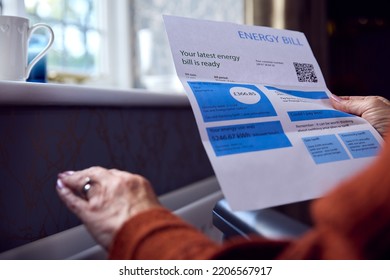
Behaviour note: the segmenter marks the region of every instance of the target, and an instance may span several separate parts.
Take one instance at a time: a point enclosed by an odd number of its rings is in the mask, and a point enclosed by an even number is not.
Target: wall
[[[97,165],[109,168],[115,168],[141,174],[147,177],[155,187],[156,193],[160,195],[213,175],[213,171],[203,148],[190,106],[173,106],[127,105],[123,101],[121,106],[63,105],[58,100],[57,105],[23,105],[1,104],[0,113],[0,252],[7,250],[79,225],[80,221],[64,207],[58,198],[55,189],[57,174],[67,170],[77,170]],[[112,94],[112,99],[118,97]]]

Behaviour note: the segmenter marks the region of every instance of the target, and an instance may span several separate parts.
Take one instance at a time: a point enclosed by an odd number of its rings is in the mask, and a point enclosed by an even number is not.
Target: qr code
[[[318,81],[318,79],[315,73],[313,65],[308,63],[301,63],[293,62],[297,76],[299,82],[304,82],[317,83]]]

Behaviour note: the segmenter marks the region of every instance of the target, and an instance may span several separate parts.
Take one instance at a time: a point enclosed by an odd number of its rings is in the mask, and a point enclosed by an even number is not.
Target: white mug
[[[21,81],[25,81],[29,76],[32,68],[47,52],[53,43],[54,39],[54,33],[51,27],[45,24],[41,23],[36,24],[30,27],[29,23],[29,19],[21,17],[11,16],[0,16],[0,80]],[[43,28],[47,30],[49,34],[49,39],[47,44],[37,56],[28,64],[28,44],[32,34],[38,29]]]

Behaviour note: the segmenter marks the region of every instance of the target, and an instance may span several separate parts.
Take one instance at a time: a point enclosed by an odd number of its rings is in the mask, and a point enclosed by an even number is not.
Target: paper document
[[[320,197],[338,183],[366,166],[373,161],[381,148],[383,140],[374,128],[360,117],[334,110],[329,99],[331,94],[327,88],[319,66],[303,33],[264,27],[240,25],[231,23],[208,21],[169,16],[163,16],[178,76],[183,84],[190,101],[204,146],[227,201],[233,210],[253,210]]]

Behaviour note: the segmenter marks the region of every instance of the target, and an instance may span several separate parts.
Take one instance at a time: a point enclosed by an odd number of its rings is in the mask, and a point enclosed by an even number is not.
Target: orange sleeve
[[[118,233],[112,245],[109,255],[109,259],[139,259],[143,260],[152,259],[234,259],[240,258],[245,259],[266,259],[275,258],[287,244],[286,242],[276,242],[258,238],[252,241],[240,238],[231,241],[221,245],[211,240],[206,236],[190,225],[164,208],[157,208],[141,213],[129,220],[125,224]]]
[[[390,258],[390,145],[385,145],[381,153],[374,163],[365,170],[341,184],[326,196],[313,203],[311,209],[314,222],[313,230],[298,240],[280,255],[279,258],[296,259],[379,259]]]
[[[141,213],[129,220],[125,224],[117,234],[111,249],[109,257],[113,259],[207,259],[220,247],[196,229],[179,218],[164,208],[156,208],[151,210]]]

